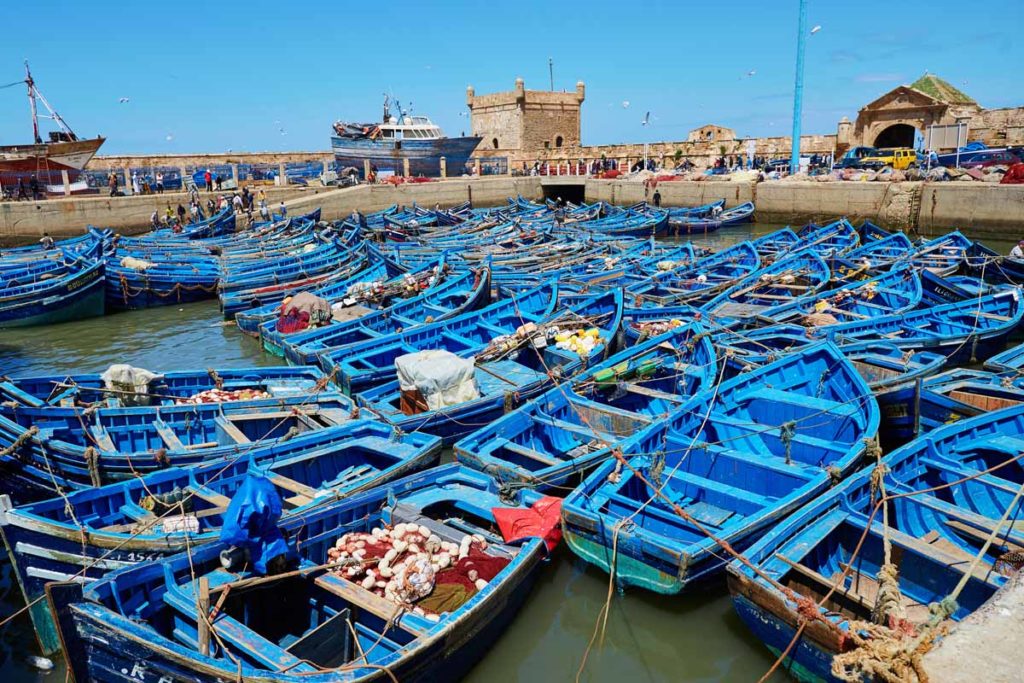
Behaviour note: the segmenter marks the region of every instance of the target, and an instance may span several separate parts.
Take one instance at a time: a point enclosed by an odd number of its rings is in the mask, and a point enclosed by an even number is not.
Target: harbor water
[[[750,634],[733,611],[724,583],[673,599],[632,589],[623,595],[610,588],[607,574],[587,566],[562,547],[542,573],[537,586],[516,620],[498,641],[476,644],[485,654],[467,680],[477,682],[575,680],[587,652],[586,665],[578,680],[594,682],[717,681],[757,681],[771,666],[775,658]],[[113,363],[126,363],[156,371],[203,368],[272,365],[279,360],[262,353],[258,343],[223,323],[216,301],[157,308],[47,327],[0,331],[0,375],[100,372]],[[38,649],[26,614],[0,627],[0,682],[65,681],[63,662],[43,673],[28,662]],[[731,227],[693,240],[695,244],[718,248],[775,229],[775,225]],[[0,620],[5,620],[24,605],[7,559],[0,563]],[[1019,236],[1001,242],[987,237],[985,242],[1003,254]],[[611,601],[606,623],[600,617],[607,600]],[[772,680],[786,680],[779,673]]]

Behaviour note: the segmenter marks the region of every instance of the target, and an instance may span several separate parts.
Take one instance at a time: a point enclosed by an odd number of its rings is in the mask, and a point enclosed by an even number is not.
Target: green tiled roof
[[[976,104],[975,100],[970,97],[946,81],[932,74],[926,73],[909,86],[912,88],[922,92],[942,102],[954,104]]]

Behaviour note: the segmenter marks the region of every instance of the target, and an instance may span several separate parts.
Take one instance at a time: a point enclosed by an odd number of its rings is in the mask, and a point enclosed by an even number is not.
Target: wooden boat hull
[[[0,531],[26,603],[32,605],[31,616],[43,654],[49,655],[60,648],[52,618],[41,599],[47,582],[75,580],[84,583],[98,579],[111,572],[145,562],[151,562],[217,540],[220,529],[212,526],[194,534],[133,533],[129,531],[105,531],[90,527],[86,533],[36,512],[38,508],[53,510],[51,502],[12,508],[9,496],[0,499]],[[192,479],[183,469],[167,470],[145,478],[145,484],[114,485],[105,487],[115,501],[145,497],[146,491],[165,493],[174,489],[190,490],[190,482],[204,482],[207,476],[220,482],[242,481],[251,463],[273,463],[300,458],[313,462],[326,461],[334,453],[346,463],[358,460],[362,453],[391,452],[396,462],[383,470],[365,466],[366,475],[332,487],[332,496],[315,499],[286,513],[285,517],[293,516],[430,467],[438,462],[441,450],[440,441],[424,436],[395,438],[375,423],[346,424],[320,439],[306,439],[301,442],[254,450],[232,463],[216,463],[205,467],[202,478]],[[107,494],[102,488],[71,493],[68,499],[71,506],[82,513],[102,506],[102,497]],[[321,468],[328,479],[336,472]],[[352,453],[351,457],[337,454]]]
[[[74,680],[124,683],[131,678],[117,672],[145,671],[146,680],[187,680],[196,683],[220,683],[240,675],[247,682],[272,683],[332,683],[346,681],[412,681],[457,681],[488,650],[480,644],[496,641],[527,598],[547,554],[542,540],[526,539],[512,560],[493,580],[447,618],[433,624],[412,614],[401,617],[401,628],[417,629],[408,641],[380,646],[385,653],[377,656],[381,666],[360,666],[355,663],[337,670],[315,671],[310,666],[288,667],[265,661],[260,667],[245,663],[241,670],[225,657],[204,656],[177,638],[125,617],[122,613],[95,601],[99,588],[93,587],[84,599],[80,584],[52,584],[47,588]],[[316,511],[286,526],[285,532],[311,537],[310,542],[319,545],[321,535],[339,536],[344,529],[360,528],[358,519],[373,513],[393,494],[401,502],[411,487],[436,486],[441,503],[445,505],[446,488],[458,485],[464,476],[487,480],[477,473],[464,475],[459,467],[448,466],[410,477]],[[473,519],[480,501],[500,505],[495,484],[490,482],[485,498],[475,491],[459,492],[459,501],[468,506]],[[195,561],[206,565],[214,560],[221,543],[193,551]],[[516,499],[535,502],[540,496],[523,492]],[[188,561],[181,556],[164,560],[163,564]],[[258,642],[243,645],[250,652],[261,647]],[[139,568],[132,571],[140,580],[148,581]],[[103,590],[118,590],[110,578]],[[121,573],[117,579],[119,585],[128,577]],[[444,485],[433,484],[443,477]]]
[[[48,290],[41,295],[30,299],[0,305],[0,328],[8,328],[46,325],[104,315],[105,308],[103,263],[88,268],[79,274],[68,277],[64,283]]]

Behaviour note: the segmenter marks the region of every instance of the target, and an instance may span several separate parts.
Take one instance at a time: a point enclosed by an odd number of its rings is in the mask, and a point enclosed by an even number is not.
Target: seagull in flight
[[[817,33],[822,29],[822,25],[816,25],[811,29],[810,34],[813,35]]]
[[[644,117],[641,123],[642,126],[645,126],[649,124],[650,115],[650,111],[646,112]]]
[[[122,97],[117,101],[122,104],[128,103],[131,99],[128,97]]]

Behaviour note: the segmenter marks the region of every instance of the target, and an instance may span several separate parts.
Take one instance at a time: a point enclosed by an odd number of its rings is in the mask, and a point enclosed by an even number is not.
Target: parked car
[[[878,155],[878,149],[870,146],[855,146],[850,149],[834,164],[834,168],[858,168],[860,163],[863,158]]]
[[[889,168],[903,170],[923,165],[925,158],[912,148],[893,148],[891,149],[878,149],[874,155],[862,157],[857,167],[868,169],[877,170],[888,167]]]
[[[1021,161],[1018,156],[1009,151],[1003,150],[987,151],[973,153],[966,161],[962,159],[960,164],[961,168],[979,168],[1000,165],[1010,166]]]

